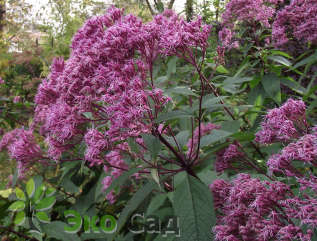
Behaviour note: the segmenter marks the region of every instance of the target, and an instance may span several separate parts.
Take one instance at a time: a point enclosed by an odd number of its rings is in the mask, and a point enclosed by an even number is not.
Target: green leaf
[[[73,181],[69,178],[63,178],[62,183],[61,181],[61,185],[65,190],[67,192],[74,193],[78,193],[80,189],[79,188],[79,187],[75,185]]]
[[[241,84],[242,83],[251,81],[254,78],[250,77],[228,77],[223,81],[223,85]]]
[[[38,220],[44,223],[49,223],[50,221],[50,219],[48,215],[46,214],[48,213],[42,212],[38,212],[34,215],[38,218]]]
[[[174,56],[169,60],[168,64],[167,75],[168,77],[172,76],[170,75],[176,73],[176,65],[178,58]]]
[[[147,149],[150,153],[153,160],[155,160],[160,151],[162,147],[162,145],[159,139],[156,137],[152,135],[148,134],[142,134],[142,137],[147,148]]]
[[[185,86],[178,86],[167,90],[167,93],[171,93],[180,94],[187,96],[193,95],[191,96],[197,96],[197,94],[195,94],[192,90]]]
[[[282,51],[278,50],[271,50],[270,52],[274,55],[280,55],[290,59],[293,59],[293,57],[286,53]]]
[[[182,110],[176,110],[165,113],[164,113],[158,116],[158,118],[154,121],[157,123],[174,119],[186,118],[193,117],[193,114],[189,112]]]
[[[49,197],[55,194],[56,193],[56,189],[52,187],[48,187],[46,191],[46,196]]]
[[[225,99],[226,98],[228,97],[226,96],[221,96],[217,97],[211,96],[212,97],[203,98],[202,108],[204,109],[207,108],[213,107],[214,105],[219,103],[220,101]]]
[[[200,146],[203,147],[207,146],[214,143],[218,141],[222,141],[223,140],[227,137],[228,137],[233,133],[227,132],[229,131],[219,130],[213,130],[211,134],[207,135],[202,137],[201,140]]]
[[[267,94],[269,96],[278,103],[281,103],[281,94],[280,83],[280,79],[274,74],[268,74],[264,76],[263,77],[261,81],[261,82],[265,91]]]
[[[30,198],[34,195],[35,191],[35,183],[32,177],[27,183],[26,186],[26,191],[29,198]]]
[[[229,74],[229,72],[223,65],[219,65],[216,69],[217,72],[224,74]]]
[[[0,190],[0,196],[4,198],[8,198],[12,192],[12,189],[10,188],[5,190]]]
[[[230,121],[225,121],[221,123],[221,130],[228,131],[226,132],[237,133],[235,132],[239,131],[240,125],[240,121],[238,120],[234,120]]]
[[[187,142],[190,134],[188,130],[184,130],[184,131],[179,132],[175,137],[180,147],[184,147],[182,146],[186,145]]]
[[[296,81],[290,79],[284,78],[282,78],[280,79],[281,83],[282,84],[288,87],[297,93],[301,95],[303,95],[305,93],[306,89],[303,87]]]
[[[158,186],[162,187],[160,185],[160,181],[158,173],[158,170],[156,168],[152,168],[151,171],[151,175],[154,180],[158,185]]]
[[[205,170],[197,174],[197,175],[200,179],[205,185],[210,185],[214,180],[219,179],[219,178],[216,172],[214,171],[209,170]]]
[[[16,211],[23,210],[25,207],[25,203],[22,201],[15,201],[15,202],[11,204],[8,208],[10,211]]]
[[[224,90],[230,93],[234,94],[239,92],[243,90],[241,89],[240,88],[240,87],[242,83],[251,81],[253,79],[250,77],[227,77],[223,82],[222,84],[221,84]]]
[[[16,187],[15,191],[17,199],[25,201],[26,199],[24,192],[20,189],[21,188]]]
[[[67,224],[63,222],[59,221],[54,221],[50,223],[42,225],[43,232],[46,233],[47,237],[50,238],[54,238],[61,241],[80,241],[80,240],[77,234],[73,233],[68,233],[64,231],[64,228]]]
[[[14,219],[14,224],[19,225],[23,225],[24,221],[25,223],[26,216],[24,211],[19,211],[21,212],[17,212]]]
[[[117,223],[118,224],[116,233],[119,233],[122,227],[123,227],[127,220],[134,211],[138,208],[148,195],[152,193],[152,191],[156,186],[157,188],[157,184],[152,181],[149,181],[146,185],[142,186],[127,203],[125,207],[121,212]],[[114,240],[115,236],[115,234],[112,239],[110,240]]]
[[[85,113],[81,113],[88,119],[91,119],[92,121],[93,117],[93,116],[91,112],[83,112]]]
[[[129,137],[127,141],[132,152],[137,153],[141,152],[140,151],[138,145],[133,138]]]
[[[164,203],[167,198],[167,195],[165,194],[159,194],[155,196],[154,196],[151,201],[147,209],[147,215],[153,214],[153,212],[159,209]]]
[[[311,63],[309,64],[316,62],[317,60],[317,51],[316,49],[315,53],[308,57],[302,60],[293,66],[294,69],[296,69],[302,66]]]
[[[179,217],[180,227],[180,236],[179,240],[183,240],[186,241],[190,240],[201,241],[213,241],[212,227],[215,225],[216,221],[213,204],[213,199],[210,191],[207,186],[200,181],[194,177],[187,174],[182,184],[177,187],[174,194],[174,201],[173,206],[175,213],[175,215]]]
[[[44,198],[40,201],[38,203],[35,207],[36,210],[39,211],[44,211],[49,209],[52,208],[56,201],[56,198],[53,196],[49,197],[46,197]]]
[[[279,63],[288,67],[292,65],[292,63],[287,59],[282,56],[275,55],[271,56],[270,56],[267,58],[275,62]]]
[[[44,240],[42,238],[43,236],[39,231],[35,230],[30,230],[29,232],[28,230],[28,235],[40,241]]]
[[[36,203],[41,200],[44,194],[45,189],[45,185],[43,184],[41,184],[41,185],[37,187],[34,194],[32,199],[34,202],[35,203]]]

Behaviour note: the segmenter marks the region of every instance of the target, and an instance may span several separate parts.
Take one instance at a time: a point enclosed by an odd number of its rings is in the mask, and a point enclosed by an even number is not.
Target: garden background
[[[317,122],[316,118],[317,96],[317,0],[311,0],[185,0],[154,1],[142,0],[113,1],[75,0],[48,0],[45,5],[25,0],[0,0],[0,235],[3,240],[177,240],[191,241],[212,240],[248,241],[259,240],[317,240]],[[145,215],[133,223],[133,228],[144,231],[132,232],[131,219],[135,213]],[[83,223],[71,225],[73,215],[83,217]],[[111,215],[106,219],[100,218],[106,214]]]

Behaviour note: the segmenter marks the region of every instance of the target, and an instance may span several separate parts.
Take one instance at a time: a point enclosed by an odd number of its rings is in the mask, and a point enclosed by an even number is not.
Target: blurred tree
[[[160,12],[163,12],[165,8],[166,9],[172,9],[175,2],[175,0],[164,0],[166,1],[158,0],[153,0],[153,1],[152,5],[149,0],[145,0],[146,4],[150,11],[152,15],[154,15]],[[141,2],[143,2],[142,0]]]
[[[152,6],[150,9],[147,5],[143,0],[114,0],[114,3],[116,7],[125,9],[125,12],[133,14],[143,19],[144,20],[150,20],[152,17],[152,12],[150,11],[153,11]]]

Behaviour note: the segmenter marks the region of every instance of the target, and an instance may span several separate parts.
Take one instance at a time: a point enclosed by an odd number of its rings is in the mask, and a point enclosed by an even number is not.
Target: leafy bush
[[[9,156],[17,162],[17,168],[8,185],[9,189],[1,194],[0,225],[7,237],[19,236],[25,239],[48,240],[160,240],[165,237],[170,240],[314,240],[317,214],[316,189],[316,125],[315,65],[317,61],[314,41],[307,39],[308,45],[296,52],[274,48],[271,44],[271,33],[284,10],[288,8],[279,1],[231,1],[227,5],[223,15],[222,27],[203,24],[201,17],[189,22],[168,9],[147,23],[132,15],[124,15],[123,10],[111,7],[104,16],[91,17],[73,37],[69,59],[55,58],[48,77],[42,81],[35,96],[35,111],[32,123],[5,133],[0,142],[0,150],[7,150]],[[303,12],[310,10],[301,5]]]

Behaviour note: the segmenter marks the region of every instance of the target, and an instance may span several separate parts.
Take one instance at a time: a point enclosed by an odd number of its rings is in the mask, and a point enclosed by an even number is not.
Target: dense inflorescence
[[[240,174],[232,183],[222,180],[216,180],[210,187],[214,196],[214,205],[220,213],[217,220],[217,224],[213,229],[216,235],[215,238],[220,241],[226,240],[235,241],[258,241],[281,240],[289,241],[296,240],[308,241],[311,240],[313,230],[316,226],[317,210],[317,203],[316,199],[307,197],[303,199],[294,196],[289,186],[281,182],[276,182],[262,181],[247,174]],[[309,224],[309,228],[305,233],[302,228],[305,224]],[[295,219],[301,221],[302,227],[294,224]]]
[[[275,12],[275,8],[271,6],[281,1],[277,0],[273,1],[267,0],[231,0],[226,6],[225,11],[222,16],[223,24],[233,27],[235,21],[244,21],[251,22],[256,21],[261,23],[268,28],[270,25],[269,21],[273,16]]]
[[[232,169],[233,167],[233,163],[237,161],[239,164],[244,158],[244,153],[238,148],[242,146],[238,143],[233,143],[235,144],[231,144],[226,148],[222,150],[217,152],[215,166],[215,170],[220,173],[226,170],[227,169]]]
[[[216,240],[257,240],[261,241],[272,240],[298,240],[307,241],[311,239],[314,230],[317,226],[317,179],[309,167],[317,167],[317,140],[316,127],[309,128],[305,115],[306,108],[304,101],[290,99],[279,108],[269,110],[262,124],[262,128],[256,135],[256,140],[263,144],[270,144],[274,142],[283,142],[288,143],[280,152],[271,156],[267,162],[270,177],[279,176],[286,177],[299,191],[294,193],[289,185],[281,182],[262,181],[247,174],[240,174],[232,183],[222,180],[216,180],[210,187],[215,199],[214,207],[219,210],[218,223],[214,228],[216,235]],[[221,163],[226,163],[225,150],[221,152]],[[241,156],[234,147],[233,156]],[[229,165],[222,164],[220,169],[226,169]]]
[[[317,0],[293,0],[290,4],[278,12],[272,28],[272,36],[273,42],[276,47],[283,48],[287,48],[290,43],[294,45],[294,40],[298,41],[301,45],[305,45],[308,43],[317,44]]]
[[[210,29],[210,25],[204,25],[200,17],[189,23],[169,10],[154,17],[151,22],[144,23],[134,15],[124,15],[123,11],[111,6],[105,15],[90,18],[74,36],[71,46],[72,52],[67,62],[62,58],[55,58],[52,63],[50,75],[39,86],[35,99],[36,106],[34,119],[30,130],[39,132],[45,139],[48,148],[43,157],[59,162],[66,158],[83,160],[90,166],[103,166],[105,171],[112,177],[104,180],[104,187],[108,187],[113,179],[118,177],[129,168],[124,159],[124,154],[131,154],[126,139],[133,138],[142,146],[141,134],[161,133],[162,125],[157,125],[154,121],[164,106],[171,99],[163,94],[162,90],[156,87],[153,80],[153,66],[156,59],[160,56],[177,56],[193,64],[197,60],[192,48],[199,48],[202,52],[206,51]],[[74,156],[72,151],[79,145],[86,146],[84,157]],[[114,199],[114,193],[110,193],[107,198],[113,203]]]
[[[27,130],[20,128],[6,133],[3,137],[0,142],[0,152],[5,148],[7,149],[9,154],[11,158],[16,160],[20,177],[23,177],[28,168],[32,166],[36,161],[42,161],[43,155],[42,151],[40,147],[36,142],[32,131]]]
[[[222,15],[222,28],[218,34],[221,45],[223,49],[229,50],[232,48],[239,48],[239,41],[235,40],[236,30],[236,25],[240,24],[244,24],[252,28],[252,32],[256,31],[257,24],[261,24],[263,27],[267,28],[271,27],[271,23],[274,19],[277,4],[284,1],[280,0],[231,0],[226,5],[224,13]]]
[[[261,125],[261,130],[256,135],[256,141],[262,144],[269,144],[275,142],[286,142],[299,137],[301,132],[305,132],[307,129],[307,124],[305,116],[305,111],[306,109],[304,101],[289,99],[286,103],[279,108],[275,108],[269,111]]]

